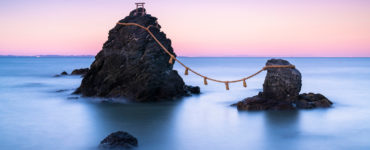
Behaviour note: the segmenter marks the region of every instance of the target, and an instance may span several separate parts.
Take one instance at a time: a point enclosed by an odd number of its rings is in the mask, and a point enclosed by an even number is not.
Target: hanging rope
[[[214,79],[203,75],[195,71],[187,66],[179,60],[171,53],[167,50],[167,49],[154,35],[149,29],[152,25],[147,26],[149,27],[145,27],[139,24],[135,23],[122,23],[118,22],[117,24],[119,25],[130,26],[136,26],[141,28],[147,31],[160,47],[170,56],[169,63],[173,65],[173,61],[175,61],[177,62],[185,68],[185,75],[188,75],[189,70],[190,71],[196,75],[197,75],[203,78],[204,80],[204,84],[207,85],[208,85],[207,79],[208,80],[225,84],[226,90],[229,90],[229,83],[243,82],[243,87],[247,87],[247,85],[246,80],[247,80],[270,68],[295,68],[295,66],[293,65],[274,65],[264,66],[262,69],[251,75],[237,80],[226,81]]]

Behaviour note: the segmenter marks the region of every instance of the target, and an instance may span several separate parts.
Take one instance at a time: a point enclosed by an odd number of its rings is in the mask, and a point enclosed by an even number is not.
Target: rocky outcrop
[[[111,134],[104,139],[100,142],[99,148],[104,149],[130,149],[138,146],[138,140],[133,136],[126,132],[120,131],[119,131]]]
[[[62,73],[54,75],[54,77],[59,77],[64,76],[69,74],[65,71],[62,72]]]
[[[71,75],[85,75],[89,70],[89,68],[82,68],[80,69],[76,69],[72,71]]]
[[[173,64],[169,63],[170,56],[164,52],[161,48],[145,30],[135,26],[129,26],[117,25],[110,30],[108,40],[104,43],[103,48],[95,57],[95,61],[91,64],[90,69],[84,77],[80,86],[74,93],[80,93],[84,96],[111,97],[124,97],[136,101],[156,101],[176,98],[194,93],[199,93],[199,87],[195,87],[187,86],[179,75],[177,71],[173,69]],[[136,23],[145,26],[153,25],[150,30],[167,49],[176,57],[171,46],[171,40],[166,37],[166,34],[160,31],[160,27],[156,18],[148,14],[142,15],[135,15],[135,9],[129,15],[119,22],[124,23]]]
[[[329,107],[333,104],[327,98],[320,94],[315,94],[311,93],[307,94],[299,94],[302,84],[302,77],[300,72],[295,68],[268,68],[267,72],[263,86],[263,92],[261,92],[256,96],[245,99],[235,104],[239,110],[290,110],[298,108],[306,108],[325,107]],[[266,66],[275,65],[291,65],[288,61],[280,59],[272,59],[267,61]]]
[[[304,93],[299,95],[298,100],[296,100],[295,105],[296,103],[296,107],[301,108],[312,108],[321,107],[323,108],[330,107],[333,103],[324,96],[321,94],[308,93]]]

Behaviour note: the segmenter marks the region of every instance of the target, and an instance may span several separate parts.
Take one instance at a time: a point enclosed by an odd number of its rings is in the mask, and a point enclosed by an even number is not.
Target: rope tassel
[[[169,63],[169,64],[173,64],[173,56],[170,56]]]
[[[243,80],[243,87],[245,87],[246,89],[247,85],[246,80]]]
[[[204,76],[204,85],[208,85],[207,80],[206,76],[205,78]]]
[[[185,69],[185,75],[188,75],[188,72],[189,68],[187,66]]]
[[[226,90],[229,90],[229,82],[225,82]]]

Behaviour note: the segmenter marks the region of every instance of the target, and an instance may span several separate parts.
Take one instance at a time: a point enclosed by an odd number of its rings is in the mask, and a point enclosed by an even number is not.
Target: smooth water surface
[[[81,57],[51,58],[27,58],[0,57],[0,150],[27,150],[32,149],[43,150],[58,149],[65,150],[96,149],[100,141],[112,132],[120,130],[127,131],[139,139],[139,150],[202,150],[206,149],[219,150],[233,149],[237,150],[280,149],[294,150],[362,149],[370,149],[370,58],[286,58],[300,70],[303,76],[303,83],[302,92],[320,92],[334,102],[333,108],[295,111],[263,111],[257,112],[239,111],[230,105],[244,98],[255,95],[262,89],[265,72],[248,81],[248,88],[243,88],[242,83],[230,85],[230,91],[226,91],[223,84],[211,82],[204,87],[202,78],[193,75],[183,76],[184,69],[176,63],[175,67],[188,85],[200,85],[202,94],[174,101],[157,103],[101,103],[99,98],[82,98],[74,99],[77,95],[71,95],[74,89],[78,87],[82,78],[77,76],[52,77],[64,70],[70,73],[74,69],[89,66],[95,58]],[[251,74],[261,69],[268,58],[179,58],[194,69],[208,76],[226,80],[237,79]]]

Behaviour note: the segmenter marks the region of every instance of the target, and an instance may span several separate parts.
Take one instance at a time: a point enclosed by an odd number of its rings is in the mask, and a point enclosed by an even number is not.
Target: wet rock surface
[[[173,99],[188,95],[191,93],[199,93],[199,87],[187,86],[179,75],[177,71],[173,70],[173,64],[169,63],[170,56],[164,52],[161,48],[145,30],[135,26],[129,26],[117,25],[110,30],[108,40],[104,43],[103,48],[96,56],[94,61],[91,65],[89,70],[84,77],[80,86],[75,92],[75,94],[81,94],[84,96],[111,97],[124,97],[131,100],[140,102],[149,101],[156,101]],[[146,27],[152,25],[150,30],[167,49],[175,56],[176,56],[171,45],[171,40],[166,37],[166,34],[160,31],[160,26],[157,22],[158,19],[148,14],[142,15],[135,15],[136,10],[132,10],[131,14],[118,22],[124,23],[137,23]]]
[[[135,137],[130,134],[126,132],[120,131],[119,131],[111,134],[104,139],[100,142],[99,148],[104,149],[130,149],[138,146],[138,141]]]
[[[299,94],[302,84],[302,77],[300,72],[295,68],[268,68],[267,72],[263,86],[263,92],[259,92],[259,94],[255,96],[247,98],[233,105],[236,106],[240,110],[291,110],[299,108],[305,108],[330,107],[333,103],[324,96],[320,94],[307,93]],[[288,61],[281,59],[271,59],[267,61],[266,66],[273,65],[291,65]]]

